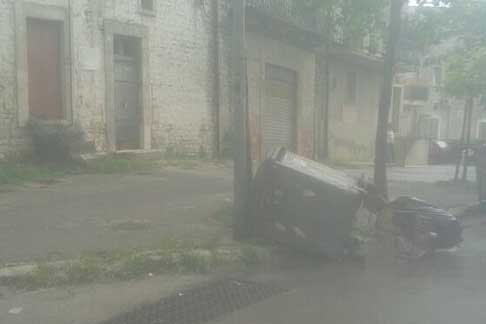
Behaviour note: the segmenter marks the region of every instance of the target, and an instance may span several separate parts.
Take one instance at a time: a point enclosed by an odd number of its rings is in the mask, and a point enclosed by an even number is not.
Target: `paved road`
[[[43,257],[49,252],[69,255],[92,249],[119,248],[138,246],[151,247],[164,237],[176,234],[189,238],[219,235],[218,228],[207,219],[214,209],[231,196],[231,171],[225,167],[210,170],[190,171],[166,171],[151,175],[99,176],[86,175],[69,178],[64,182],[44,188],[29,188],[20,191],[0,194],[0,260],[14,261]],[[455,252],[444,252],[418,266],[399,264],[378,265],[372,262],[363,265],[331,262],[325,264],[314,262],[270,270],[257,275],[262,280],[275,281],[289,288],[288,292],[223,318],[216,324],[273,324],[298,323],[369,324],[486,323],[486,279],[486,225],[474,220],[466,230],[464,247]],[[124,294],[125,285],[77,292],[43,292],[2,297],[0,291],[0,311],[13,323],[31,323],[32,313],[53,316],[55,307],[59,320],[76,316],[67,306],[59,306],[55,299],[63,299],[74,309],[88,309],[87,314],[104,314],[99,310],[106,308],[101,300],[115,291]],[[391,179],[391,190],[394,195],[413,193],[444,206],[475,201],[474,185],[452,186],[434,181],[398,181]],[[163,293],[156,289],[150,292],[142,283],[137,298],[110,299],[110,310],[116,312],[134,307]],[[114,230],[112,223],[128,220],[147,220],[149,228],[125,231]],[[6,310],[19,306],[24,306],[23,316],[5,315]],[[436,181],[447,180],[443,172],[437,171]],[[412,168],[394,174],[411,172],[409,177],[414,177]],[[97,308],[94,313],[89,307]]]
[[[0,264],[9,262],[28,261],[35,259],[44,259],[49,256],[70,257],[83,252],[120,248],[131,248],[135,247],[148,248],[156,246],[166,237],[176,237],[190,239],[205,239],[219,235],[220,227],[211,222],[210,215],[232,196],[232,177],[229,169],[213,167],[194,171],[166,170],[148,175],[83,175],[65,178],[63,182],[42,188],[32,187],[9,192],[0,192]]]
[[[432,166],[400,167],[388,167],[388,179],[392,181],[407,182],[418,182],[433,183],[452,180],[454,178],[455,170],[455,166],[449,165],[436,165]],[[351,175],[358,177],[364,174],[371,178],[373,174],[373,169],[369,167],[364,168],[352,169],[345,169],[345,172]],[[468,181],[475,182],[475,168],[470,166],[468,174]]]
[[[295,324],[322,323],[345,324],[428,324],[486,323],[486,282],[483,277],[486,272],[486,222],[479,220],[467,221],[464,246],[456,251],[439,253],[433,258],[417,265],[392,262],[368,262],[364,265],[332,263],[306,266],[276,273],[264,273],[262,279],[273,281],[290,288],[289,292],[272,298],[264,302],[234,313],[217,322],[217,324]],[[475,184],[453,185],[444,183],[453,176],[453,168],[445,166],[417,168],[391,168],[389,172],[391,196],[413,195],[435,203],[443,207],[451,207],[473,203],[476,199]],[[362,170],[349,170],[350,175],[359,175]]]
[[[232,174],[230,168],[219,166],[215,167],[204,167],[198,170],[167,170],[147,175],[84,175],[69,177],[62,182],[42,188],[32,187],[10,192],[0,192],[0,264],[50,257],[69,257],[83,252],[108,249],[137,247],[148,248],[156,246],[164,237],[175,236],[190,239],[203,239],[220,235],[220,228],[208,219],[213,212],[232,197]],[[453,186],[435,182],[448,180],[453,171],[451,167],[427,167],[423,168],[390,169],[390,189],[392,196],[405,195],[417,196],[445,208],[471,204],[476,200],[475,186],[471,184]],[[357,177],[364,170],[347,170]]]
[[[398,196],[412,196],[420,198],[435,204],[445,209],[450,208],[460,207],[473,204],[477,202],[477,190],[475,182],[475,168],[470,168],[468,183],[458,183],[454,184],[449,181],[454,178],[454,166],[424,166],[422,167],[410,167],[406,168],[394,167],[388,169],[389,189],[390,195],[392,199]],[[363,174],[372,180],[373,170],[369,168],[363,169],[349,169],[344,171],[354,177],[359,178]]]
[[[267,278],[272,278],[281,284],[291,286],[289,292],[272,298],[246,309],[238,311],[220,320],[216,324],[312,324],[317,323],[350,324],[453,324],[461,323],[476,324],[486,323],[486,281],[484,277],[486,270],[486,225],[476,222],[470,224],[465,234],[466,240],[463,247],[456,252],[442,252],[432,259],[418,265],[394,264],[379,266],[370,263],[362,267],[351,264],[332,263],[296,269],[278,274],[267,273]]]

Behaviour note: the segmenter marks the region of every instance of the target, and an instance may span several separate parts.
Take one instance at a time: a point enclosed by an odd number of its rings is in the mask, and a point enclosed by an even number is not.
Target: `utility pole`
[[[248,127],[247,90],[246,46],[246,0],[232,0],[233,17],[232,40],[232,107],[234,115],[233,128],[234,136],[234,234],[236,239],[243,239],[247,238],[251,235],[250,224],[250,207],[251,167],[250,151],[248,141]]]
[[[397,54],[398,43],[401,31],[402,8],[409,0],[391,0],[390,14],[388,36],[386,51],[384,62],[383,81],[379,106],[375,147],[375,157],[374,182],[380,194],[388,196],[386,164],[386,144],[387,128],[392,95],[392,87],[394,76],[394,71]]]
[[[332,21],[333,9],[331,6],[325,9],[326,25],[324,45],[325,56],[324,69],[325,80],[324,89],[324,97],[322,101],[321,114],[321,119],[320,124],[324,123],[320,135],[319,142],[323,139],[322,151],[319,157],[321,159],[325,159],[329,158],[329,119],[330,85],[331,81],[330,74],[330,54],[332,39]]]

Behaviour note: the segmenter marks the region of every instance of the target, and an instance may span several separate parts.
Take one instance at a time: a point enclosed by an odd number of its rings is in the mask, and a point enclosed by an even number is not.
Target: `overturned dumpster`
[[[354,247],[354,241],[351,237],[354,219],[363,202],[363,190],[358,187],[355,180],[341,172],[289,152],[282,148],[262,163],[256,174],[254,184],[254,221],[257,233],[262,237],[293,248],[301,249],[308,252],[334,256],[346,254]]]
[[[438,249],[449,249],[456,246],[462,242],[462,226],[456,218],[446,211],[413,197],[399,197],[391,203],[380,196],[373,185],[352,178],[341,172],[289,152],[281,148],[261,164],[254,181],[254,219],[255,231],[260,237],[295,249],[332,256],[341,256],[354,252],[360,243],[355,234],[363,229],[361,224],[365,214],[374,215],[387,207],[393,214],[392,228],[383,229],[395,234],[399,254],[416,259],[429,254]]]

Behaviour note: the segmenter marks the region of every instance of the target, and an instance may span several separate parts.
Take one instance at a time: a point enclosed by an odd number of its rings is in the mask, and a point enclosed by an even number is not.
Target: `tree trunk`
[[[248,120],[246,91],[247,87],[246,76],[246,46],[245,42],[246,30],[245,26],[246,22],[246,0],[232,0],[233,14],[232,66],[232,104],[234,115],[234,223],[234,235],[236,239],[244,239],[250,237],[251,233],[250,218],[250,194],[251,176],[250,153],[248,139]]]
[[[454,178],[454,182],[459,180],[459,176],[460,168],[463,157],[463,150],[465,141],[465,137],[467,125],[468,113],[468,101],[466,101],[465,104],[464,108],[463,121],[461,133],[460,144],[459,146],[460,150],[460,155],[456,158],[458,158],[456,165]]]
[[[467,123],[465,137],[466,142],[465,146],[465,150],[463,168],[462,180],[465,181],[467,180],[468,168],[468,162],[469,164],[468,158],[470,146],[471,138],[472,119],[473,107],[473,102],[474,104],[473,98],[468,98],[467,101]]]
[[[325,82],[324,89],[324,97],[322,103],[323,119],[324,123],[322,132],[321,137],[323,137],[323,145],[321,154],[320,159],[327,159],[329,156],[329,113],[330,81],[330,52],[332,40],[332,23],[331,19],[332,15],[332,10],[328,8],[325,15],[326,17],[326,31],[324,48],[325,52],[324,73],[324,78]]]
[[[213,85],[214,99],[214,139],[215,147],[214,158],[219,159],[222,157],[221,146],[221,125],[220,121],[221,117],[221,99],[220,101],[221,87],[220,77],[221,71],[220,48],[220,30],[219,21],[220,17],[219,12],[219,0],[215,0],[210,4],[212,4],[211,11],[213,15],[212,33],[213,39],[213,51],[212,55],[214,59],[214,81]]]
[[[402,8],[406,1],[402,0],[392,0],[390,8],[390,18],[388,39],[384,63],[383,82],[381,93],[378,116],[375,150],[374,181],[379,193],[387,197],[388,195],[386,167],[386,144],[387,126],[389,118],[389,114],[391,103],[393,79],[394,79],[394,69],[397,53],[397,47],[400,35],[401,27],[401,16]]]

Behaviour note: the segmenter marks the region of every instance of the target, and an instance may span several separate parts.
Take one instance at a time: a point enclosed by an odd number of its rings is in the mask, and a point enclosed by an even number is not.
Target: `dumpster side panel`
[[[279,242],[309,251],[332,255],[343,254],[348,246],[354,218],[361,203],[361,196],[353,191],[348,191],[341,189],[315,178],[280,165],[275,168],[273,199],[273,237]]]

